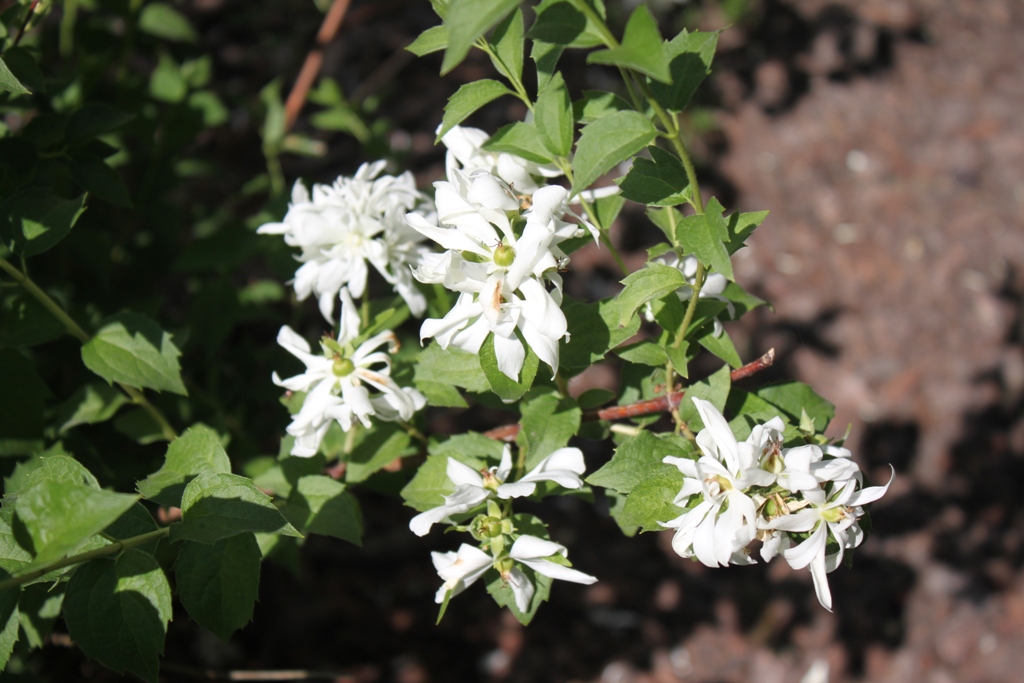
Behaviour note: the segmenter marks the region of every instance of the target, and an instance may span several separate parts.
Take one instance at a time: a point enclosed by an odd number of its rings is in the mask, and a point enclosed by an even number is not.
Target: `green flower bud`
[[[515,252],[513,248],[502,243],[493,251],[493,262],[497,265],[504,268],[510,267],[513,263],[515,259]]]
[[[350,359],[338,357],[334,361],[332,367],[332,371],[335,376],[341,378],[352,374],[355,368],[354,364]]]

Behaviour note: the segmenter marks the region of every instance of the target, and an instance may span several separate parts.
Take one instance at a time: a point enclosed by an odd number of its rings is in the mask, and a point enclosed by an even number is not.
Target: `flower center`
[[[511,266],[515,259],[515,252],[513,248],[502,243],[495,248],[492,257],[493,262],[500,267],[506,268]]]
[[[730,481],[726,478],[720,475],[715,475],[705,480],[713,494],[724,491],[732,490],[733,487]],[[715,490],[716,484],[718,491]]]
[[[355,369],[354,363],[349,359],[340,357],[336,357],[332,365],[332,371],[335,376],[340,378],[350,375]]]
[[[822,511],[821,516],[827,522],[835,523],[846,517],[846,510],[845,506],[839,506],[831,508]]]

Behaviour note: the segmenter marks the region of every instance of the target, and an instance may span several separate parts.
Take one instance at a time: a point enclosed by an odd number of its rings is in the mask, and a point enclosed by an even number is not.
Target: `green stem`
[[[514,72],[491,48],[485,39],[481,38],[476,41],[475,45],[484,52],[494,61],[502,64],[507,72],[509,81],[515,90],[515,94],[523,101],[531,112],[535,109],[522,81],[511,77]]]
[[[585,200],[581,193],[577,193],[577,197],[590,222],[594,224],[598,229],[600,241],[608,248],[613,258],[623,274],[628,276],[630,274],[621,256],[611,240],[608,229],[601,225],[593,208],[589,202]],[[567,158],[557,158],[556,163],[568,180],[571,186],[574,182],[572,167]]]
[[[25,274],[5,259],[0,258],[0,268],[9,275],[35,298],[52,314],[63,324],[67,332],[84,344],[90,340],[90,335],[73,320],[53,299],[42,290]],[[149,402],[141,391],[134,387],[119,383],[119,387],[130,397],[133,402],[143,408],[154,420],[159,426],[164,436],[169,440],[175,440],[178,435],[167,419],[153,404]]]
[[[695,313],[696,306],[699,296],[700,291],[704,283],[706,272],[705,266],[699,261],[695,276],[695,280],[685,314],[680,326],[673,344],[674,348],[679,348],[684,338]]]
[[[414,426],[410,423],[401,420],[397,422],[409,435],[425,444],[429,441],[427,437]]]
[[[169,526],[150,532],[120,541],[83,553],[52,562],[39,568],[0,582],[0,592],[12,588],[17,587],[46,575],[51,572],[67,567],[110,555],[169,536],[170,530]]]

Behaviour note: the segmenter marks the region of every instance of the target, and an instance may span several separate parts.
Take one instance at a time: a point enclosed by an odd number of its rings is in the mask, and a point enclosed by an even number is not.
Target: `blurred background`
[[[665,36],[683,27],[722,31],[715,66],[684,122],[706,196],[717,195],[729,210],[771,210],[768,220],[736,258],[737,281],[774,304],[730,329],[745,360],[774,347],[780,356],[772,370],[750,381],[799,378],[837,405],[833,436],[852,426],[849,444],[861,466],[877,482],[894,466],[897,480],[872,512],[875,531],[848,568],[830,575],[835,613],[819,608],[807,572],[793,573],[785,563],[713,571],[673,555],[665,534],[626,539],[599,507],[563,498],[545,505],[554,538],[569,547],[575,566],[602,578],[595,586],[560,585],[527,630],[476,589],[459,596],[437,627],[431,552],[452,539],[417,539],[406,528],[411,513],[392,498],[360,490],[367,531],[363,549],[318,536],[296,553],[265,563],[255,621],[226,644],[181,617],[170,626],[162,678],[168,680],[322,680],[412,683],[436,681],[731,683],[797,683],[817,660],[829,663],[828,681],[989,683],[1019,681],[1024,667],[1024,70],[1024,4],[1016,0],[651,0]],[[183,366],[223,387],[209,406],[242,449],[273,454],[287,420],[268,375],[284,361],[272,341],[283,316],[311,328],[322,323],[312,304],[291,315],[280,285],[293,269],[287,249],[254,235],[250,228],[283,215],[287,188],[298,178],[325,183],[379,157],[393,159],[392,173],[411,168],[422,188],[443,176],[443,151],[432,144],[446,99],[464,82],[491,76],[491,65],[478,53],[441,80],[439,54],[417,59],[402,48],[437,21],[426,0],[353,0],[324,52],[321,73],[290,129],[283,108],[332,0],[193,0],[177,3],[195,34],[172,44],[122,44],[114,18],[122,2],[68,2],[80,15],[70,30],[57,12],[39,30],[63,53],[67,38],[120,46],[125,79],[136,79],[162,137],[150,157],[135,156],[122,174],[136,203],[136,232],[109,240],[138,265],[149,259],[174,258],[168,299],[152,303],[161,315],[204,332],[187,346]],[[34,666],[49,680],[119,680],[66,645],[60,625]],[[587,248],[574,257],[570,292],[577,297],[609,296],[621,276],[606,252]],[[658,237],[639,212],[626,211],[612,230],[633,269]],[[263,400],[266,414],[236,414],[230,382],[253,373],[268,377]],[[580,53],[563,60],[571,92],[612,85],[601,70],[586,76]],[[467,122],[490,131],[526,112],[498,101]],[[140,235],[155,224],[178,225],[170,252]],[[449,418],[446,431],[493,427],[484,413]],[[621,26],[636,1],[607,0],[612,26]],[[614,371],[589,373],[581,382],[613,386]],[[253,304],[276,306],[276,317],[250,313]],[[114,289],[119,275],[97,271]]]

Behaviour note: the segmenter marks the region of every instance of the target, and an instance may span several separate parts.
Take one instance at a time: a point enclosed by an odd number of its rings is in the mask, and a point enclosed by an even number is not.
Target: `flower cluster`
[[[583,235],[583,228],[564,219],[573,214],[567,204],[567,189],[554,185],[535,188],[530,196],[518,195],[512,184],[486,169],[467,165],[481,156],[461,152],[455,156],[463,160],[461,164],[449,163],[447,181],[435,182],[437,211],[436,222],[414,212],[406,215],[407,224],[448,251],[440,254],[427,254],[413,273],[420,282],[441,284],[460,295],[454,307],[442,318],[425,320],[420,331],[421,340],[432,337],[446,350],[450,344],[475,355],[491,333],[499,370],[516,381],[528,353],[519,336],[555,372],[558,367],[560,339],[568,339],[566,318],[561,310],[562,280],[558,271],[565,268],[569,260],[559,245],[567,239]],[[584,222],[596,237],[596,229]]]
[[[354,417],[369,428],[371,415],[385,421],[409,420],[426,402],[422,394],[414,388],[399,387],[390,376],[391,360],[388,354],[377,350],[387,343],[389,353],[397,352],[398,342],[393,332],[383,331],[358,344],[360,319],[347,288],[342,288],[339,295],[342,303],[339,332],[336,340],[327,335],[321,339],[322,354],[313,354],[308,343],[288,326],[282,327],[278,335],[278,343],[307,366],[304,373],[283,380],[274,372],[273,382],[291,391],[306,392],[304,403],[286,430],[296,439],[290,454],[306,458],[315,455],[331,423],[336,421],[345,432],[351,429]]]
[[[880,498],[890,485],[864,488],[862,475],[847,449],[809,444],[790,448],[782,448],[784,424],[778,417],[755,427],[745,441],[739,443],[722,414],[708,401],[693,399],[705,427],[695,438],[702,455],[698,460],[668,456],[663,462],[677,466],[684,476],[684,483],[674,502],[686,512],[662,525],[676,529],[671,546],[681,557],[695,557],[708,567],[754,563],[746,547],[757,538],[763,542],[760,555],[766,562],[779,553],[795,570],[809,566],[818,599],[825,608],[831,610],[831,595],[825,575],[839,566],[846,550],[857,547],[865,537],[857,520],[864,514],[863,506]]]
[[[412,174],[407,172],[397,177],[382,174],[386,161],[361,165],[353,177],[340,177],[331,185],[314,184],[311,194],[299,180],[295,184],[289,209],[282,222],[265,224],[258,229],[259,234],[283,234],[286,244],[302,249],[297,258],[302,264],[295,273],[294,288],[300,301],[316,294],[321,312],[327,320],[332,320],[335,303],[343,286],[347,287],[353,297],[362,297],[366,287],[369,262],[403,298],[414,315],[421,316],[426,308],[426,300],[416,287],[410,268],[419,264],[427,250],[418,243],[422,238],[409,228],[403,217],[411,212],[429,219],[434,212],[425,196],[416,189]]]
[[[535,590],[521,566],[527,567],[544,576],[584,584],[594,583],[598,579],[567,566],[567,549],[557,543],[518,531],[511,514],[510,499],[533,495],[539,482],[552,481],[569,490],[583,487],[581,476],[585,470],[582,452],[575,448],[560,448],[546,457],[530,471],[514,481],[507,481],[513,471],[511,447],[506,444],[499,465],[479,472],[453,458],[448,458],[446,470],[449,481],[456,486],[454,493],[444,497],[444,504],[423,512],[410,520],[410,529],[419,536],[426,535],[435,523],[443,522],[455,525],[456,529],[470,532],[482,547],[462,544],[457,552],[432,553],[434,565],[444,583],[437,592],[436,602],[440,603],[461,592],[493,567],[511,589],[520,612],[527,612]],[[482,505],[487,508],[463,526],[459,526],[451,517],[469,513]],[[503,507],[498,500],[508,501]]]

